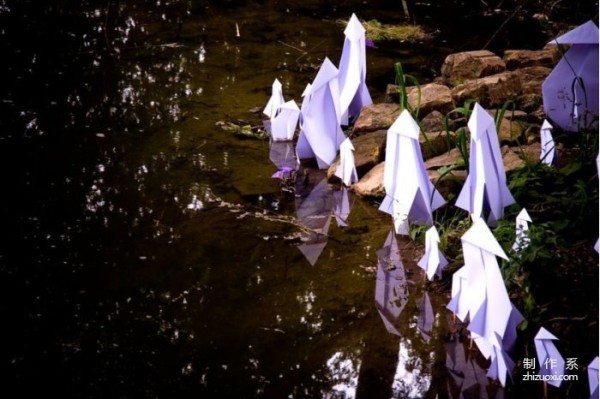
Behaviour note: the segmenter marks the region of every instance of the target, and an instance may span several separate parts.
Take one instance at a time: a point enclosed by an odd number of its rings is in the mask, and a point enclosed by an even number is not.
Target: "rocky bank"
[[[463,107],[467,100],[478,101],[493,117],[508,100],[515,105],[507,108],[500,122],[499,135],[506,172],[522,167],[527,162],[538,162],[540,155],[539,131],[545,116],[542,106],[541,84],[562,56],[556,45],[548,45],[541,50],[506,50],[502,57],[487,50],[483,50],[455,53],[448,56],[441,67],[441,75],[432,82],[418,86],[407,87],[408,101],[411,109],[417,110],[417,118],[422,130],[421,148],[430,179],[444,195],[459,189],[468,172],[460,167],[463,158],[455,143],[456,131],[466,127],[467,120],[457,107]],[[386,137],[387,130],[401,113],[398,97],[399,87],[388,84],[384,102],[364,107],[351,128],[350,136],[355,148],[355,161],[359,179],[351,188],[357,195],[365,197],[384,197],[383,177]],[[327,171],[331,183],[336,182],[335,172],[337,161]],[[448,167],[454,167],[451,172],[442,174]]]

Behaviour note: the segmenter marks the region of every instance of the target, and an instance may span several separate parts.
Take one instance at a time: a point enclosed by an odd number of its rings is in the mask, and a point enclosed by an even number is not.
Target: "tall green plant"
[[[399,104],[402,110],[406,109],[409,111],[415,120],[418,120],[418,116],[421,98],[421,89],[419,84],[417,80],[414,76],[410,75],[404,73],[402,66],[400,62],[396,62],[394,65],[395,75],[395,85],[398,86],[399,92]],[[411,81],[417,89],[417,105],[413,108],[409,103],[408,98],[407,85],[407,81]]]

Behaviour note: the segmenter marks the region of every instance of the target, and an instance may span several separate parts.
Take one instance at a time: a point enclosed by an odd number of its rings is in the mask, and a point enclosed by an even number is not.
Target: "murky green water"
[[[0,1],[2,65],[1,131],[3,190],[2,217],[7,235],[0,261],[3,325],[2,361],[9,384],[22,393],[51,392],[64,397],[106,398],[175,397],[326,397],[330,398],[455,397],[468,373],[471,397],[501,396],[503,391],[480,376],[485,364],[457,354],[464,349],[445,310],[448,289],[430,290],[414,265],[415,243],[398,242],[405,274],[379,267],[376,262],[393,224],[377,208],[377,204],[350,197],[351,210],[345,227],[332,216],[338,200],[317,171],[293,193],[280,188],[266,141],[243,139],[216,127],[218,120],[260,124],[261,116],[250,109],[265,106],[275,77],[283,83],[284,95],[299,102],[303,87],[312,80],[324,55],[338,62],[343,42],[343,27],[334,21],[362,11],[349,5],[320,9],[311,4],[288,6],[274,2],[215,5],[199,3],[85,3],[67,8],[62,4],[37,8],[29,4]],[[393,62],[401,60],[409,72],[427,78],[448,50],[414,46],[369,50],[369,85],[374,98],[381,97],[386,83],[393,81]],[[404,309],[389,326],[374,299],[387,286]],[[362,4],[369,18],[385,18],[390,10]],[[318,212],[326,237],[307,234],[305,227],[311,228]],[[453,373],[450,361],[472,370]]]

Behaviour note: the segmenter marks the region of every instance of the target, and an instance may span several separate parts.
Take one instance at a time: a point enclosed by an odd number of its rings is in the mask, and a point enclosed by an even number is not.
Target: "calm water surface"
[[[473,397],[503,397],[503,390],[485,380],[485,363],[466,350],[446,309],[448,288],[432,290],[414,265],[415,243],[390,240],[391,219],[377,211],[377,204],[355,198],[327,185],[321,173],[313,170],[290,191],[270,177],[276,170],[267,141],[240,138],[215,126],[220,121],[259,125],[262,117],[250,109],[266,105],[274,78],[281,80],[286,98],[298,101],[325,55],[338,63],[343,43],[343,26],[334,22],[360,10],[347,5],[323,10],[307,5],[286,6],[276,3],[225,4],[117,2],[35,7],[27,2],[0,1],[2,65],[1,132],[3,195],[1,206],[6,241],[0,259],[3,325],[2,363],[7,384],[22,393],[51,392],[64,397],[103,398],[182,397],[453,398],[462,389]],[[393,62],[401,60],[410,73],[429,79],[447,52],[440,41],[437,50],[418,45],[368,50],[369,84],[374,99],[381,98],[385,84],[393,81]],[[389,10],[363,5],[365,18],[385,18]],[[335,213],[347,201],[351,212]]]

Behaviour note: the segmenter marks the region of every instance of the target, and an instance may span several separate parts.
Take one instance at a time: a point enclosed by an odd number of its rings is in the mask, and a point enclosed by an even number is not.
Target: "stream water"
[[[347,20],[352,12],[365,19],[401,20],[399,3],[383,7],[353,2],[324,8],[316,2],[288,5],[272,2],[88,2],[34,6],[34,2],[0,1],[1,94],[0,104],[1,166],[4,188],[0,203],[5,234],[0,260],[0,306],[5,337],[0,347],[5,388],[22,396],[43,392],[66,397],[97,398],[191,397],[238,398],[260,397],[277,398],[424,398],[467,397],[518,397],[542,390],[531,382],[507,392],[485,378],[485,363],[466,347],[446,309],[449,287],[432,291],[414,262],[420,254],[418,245],[389,235],[393,223],[374,204],[328,186],[320,172],[314,171],[290,191],[270,176],[276,171],[267,141],[241,138],[216,126],[219,121],[256,124],[263,118],[251,109],[265,106],[275,77],[283,83],[284,96],[299,102],[303,87],[312,80],[324,56],[338,62],[343,43],[343,27],[336,20]],[[448,31],[435,44],[386,46],[368,51],[368,84],[375,99],[381,99],[386,84],[393,81],[393,63],[401,60],[407,72],[426,80],[436,73],[445,55],[460,48]],[[335,212],[346,200],[350,214]],[[393,310],[382,305],[383,298],[393,299]],[[493,31],[478,38],[486,42]]]

